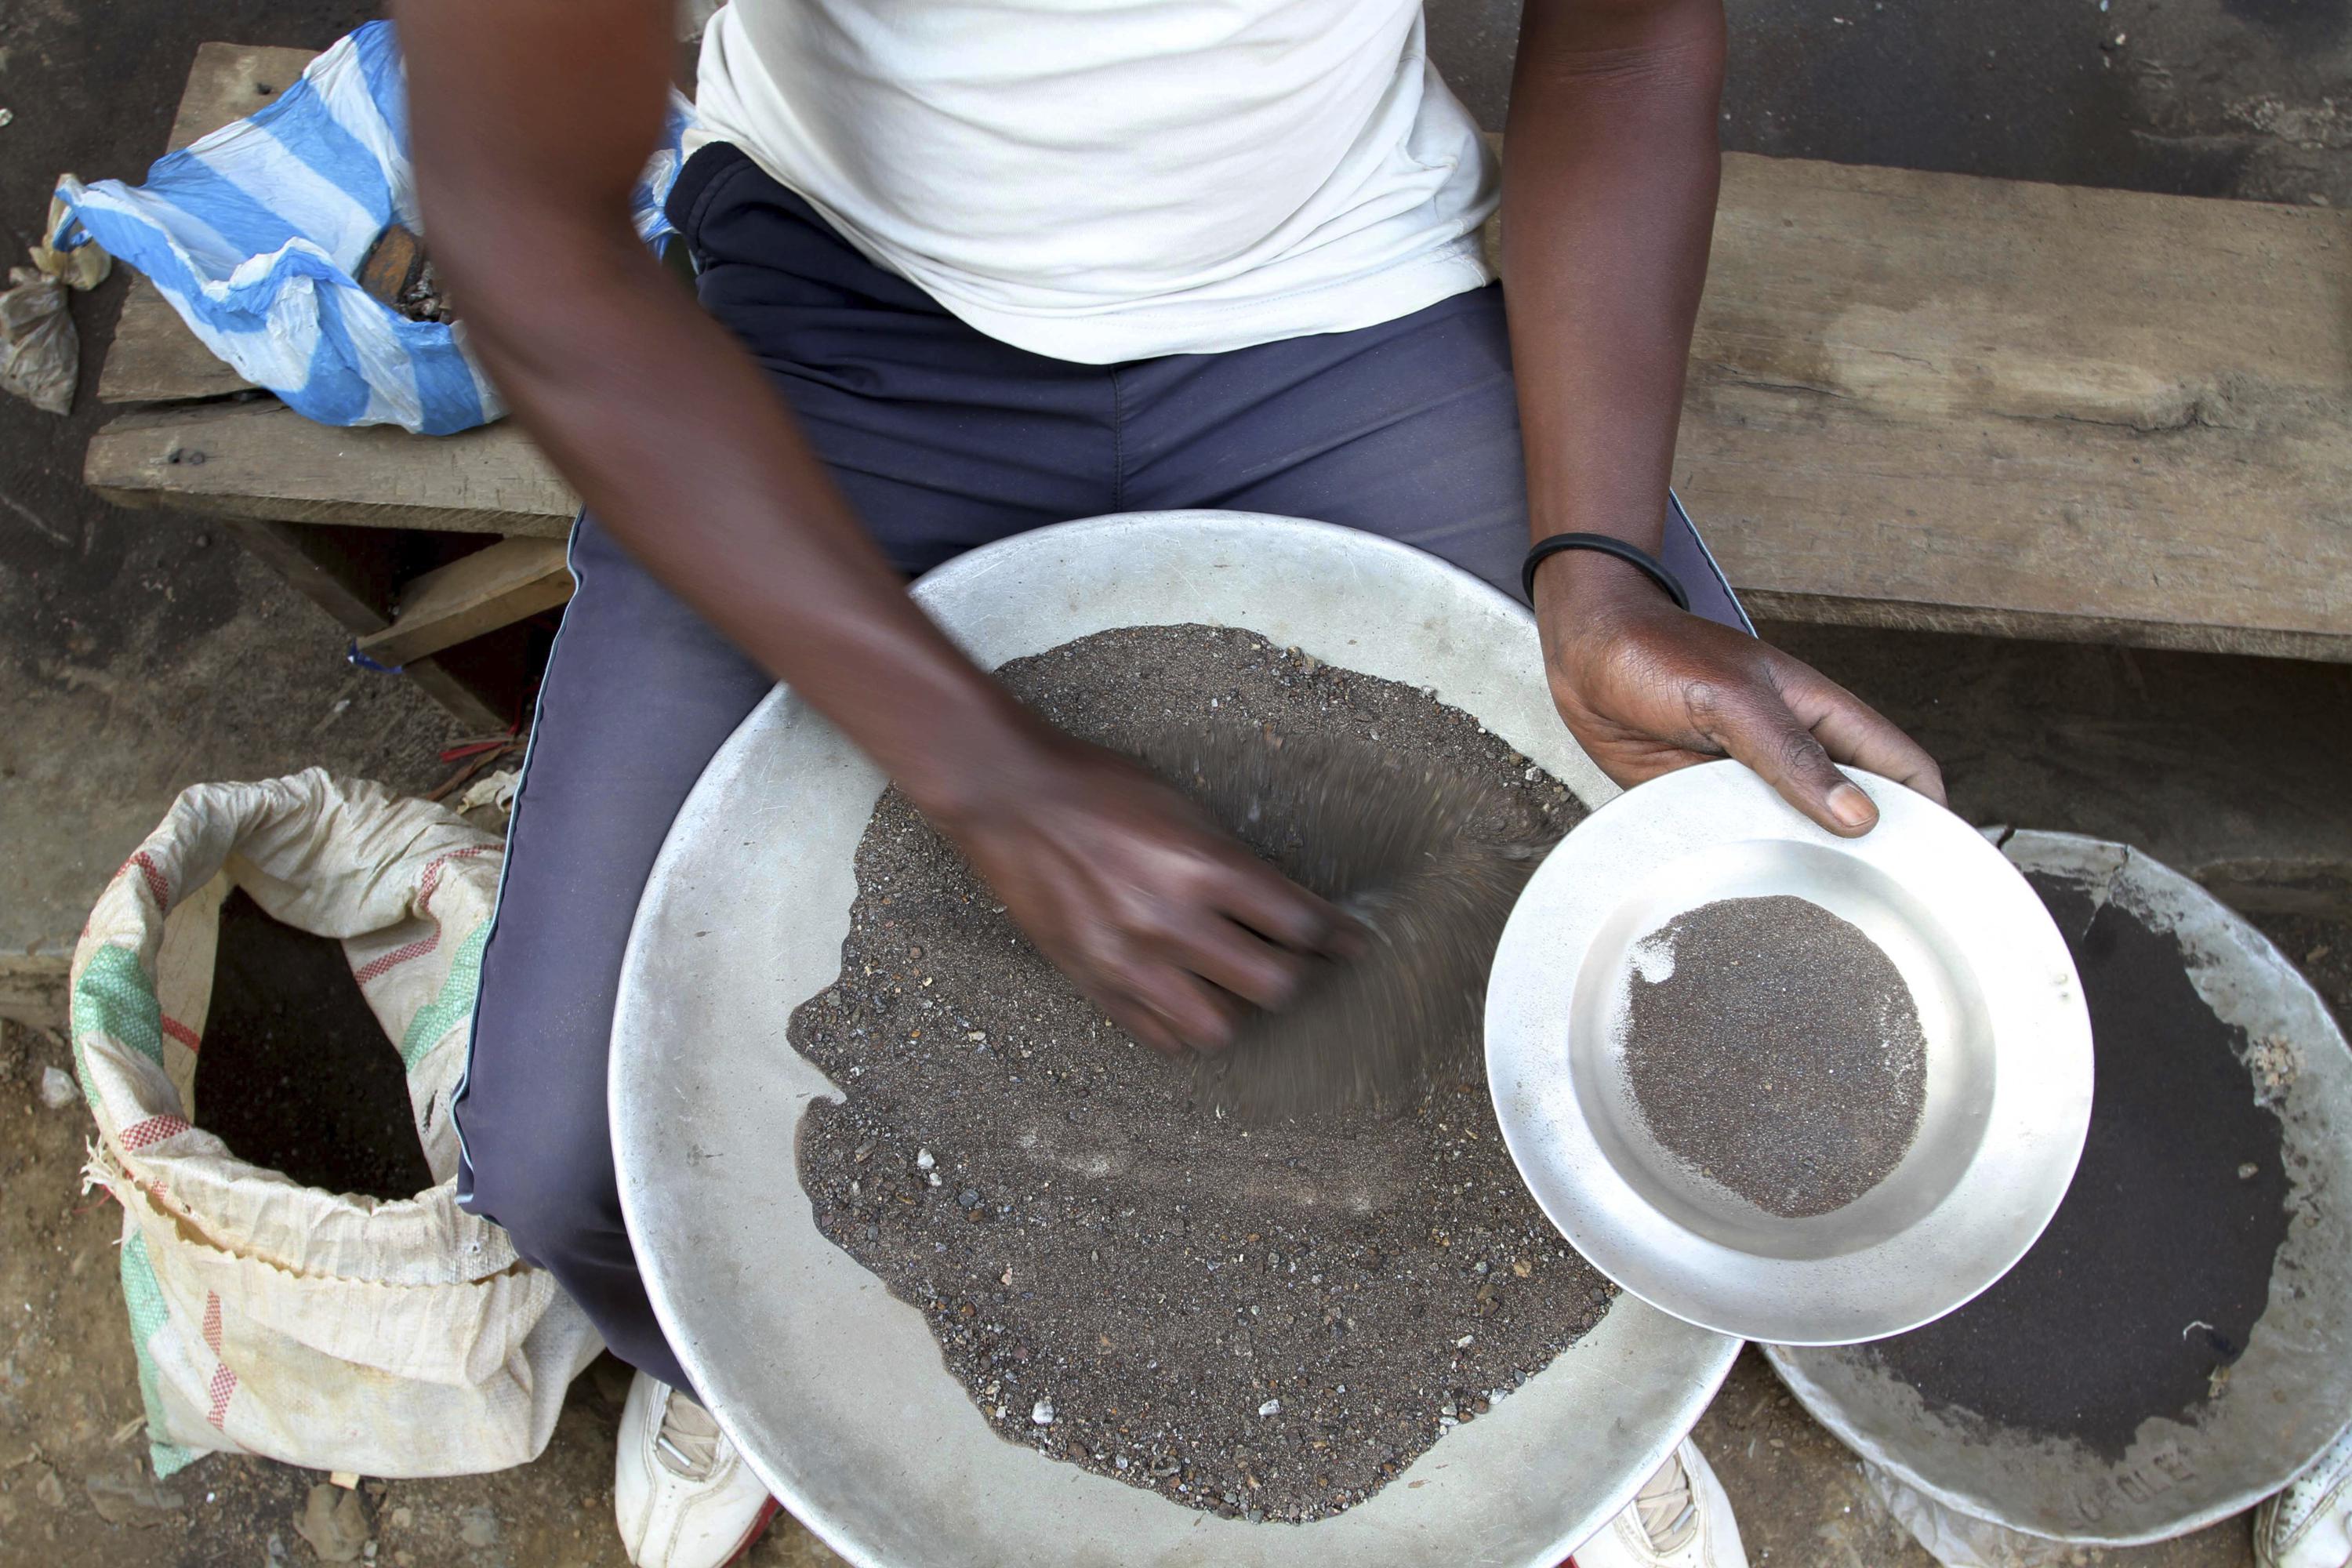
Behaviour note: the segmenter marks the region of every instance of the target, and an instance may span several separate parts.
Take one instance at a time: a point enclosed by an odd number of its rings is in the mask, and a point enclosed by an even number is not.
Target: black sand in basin
[[[1992,1289],[1944,1320],[1872,1347],[1870,1352],[1936,1406],[1967,1411],[1994,1425],[2076,1440],[2110,1459],[2120,1459],[2147,1417],[2188,1418],[2242,1352],[2266,1305],[2273,1261],[2289,1226],[2281,1123],[2257,1101],[2242,1032],[2221,1022],[2189,982],[2179,945],[2113,902],[2096,907],[2081,885],[2038,876],[2031,879],[2064,934],[2080,973],[2094,1026],[2096,1084],[2087,1142],[2067,1196],[2035,1247]]]

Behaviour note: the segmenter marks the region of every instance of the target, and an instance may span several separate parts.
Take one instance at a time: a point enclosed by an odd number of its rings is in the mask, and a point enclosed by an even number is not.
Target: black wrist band
[[[1616,557],[1643,573],[1680,608],[1688,612],[1690,605],[1686,591],[1670,570],[1645,551],[1612,536],[1588,532],[1570,532],[1550,536],[1536,543],[1528,552],[1522,569],[1523,590],[1529,602],[1533,603],[1535,574],[1539,564],[1552,554],[1573,550],[1587,550]]]

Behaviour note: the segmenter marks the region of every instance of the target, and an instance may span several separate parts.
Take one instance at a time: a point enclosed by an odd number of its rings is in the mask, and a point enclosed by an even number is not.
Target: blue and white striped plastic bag
[[[199,338],[240,374],[315,421],[333,425],[397,424],[413,432],[441,435],[490,422],[506,412],[496,392],[466,352],[462,325],[411,321],[362,291],[354,275],[377,236],[394,220],[422,235],[408,147],[404,77],[391,24],[371,22],[327,49],[268,107],[155,163],[144,185],[64,179],[58,189],[71,215],[50,242],[68,249],[89,238],[152,279]],[[633,195],[636,229],[652,245],[673,232],[662,208],[680,163],[679,142],[693,111],[675,94],[663,142]]]

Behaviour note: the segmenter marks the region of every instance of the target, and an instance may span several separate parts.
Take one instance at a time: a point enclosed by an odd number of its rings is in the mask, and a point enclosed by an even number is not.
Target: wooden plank
[[[138,276],[126,293],[97,393],[101,401],[112,403],[163,401],[212,397],[250,388],[251,384],[204,346],[150,281]],[[304,49],[206,43],[199,46],[165,150],[176,151],[267,104],[298,78],[315,52]]]
[[[227,523],[245,547],[356,637],[375,633],[390,624],[392,584],[398,570],[390,558],[400,543],[395,536],[378,531],[355,538],[337,536],[337,530],[251,518],[231,518]],[[514,722],[518,694],[474,671],[456,672],[429,657],[407,665],[403,673],[473,731],[486,734],[505,731]]]
[[[333,540],[330,529],[299,527],[268,520],[232,518],[224,521],[244,547],[276,571],[284,581],[320,607],[344,629],[357,635],[372,633],[388,624],[401,567],[394,558],[394,537],[385,533],[356,541]]]
[[[200,399],[253,390],[253,385],[196,338],[153,284],[146,277],[133,275],[122,302],[111,347],[100,373],[97,396],[102,403],[125,404]]]
[[[357,638],[357,651],[378,663],[395,667],[567,603],[574,586],[563,542],[550,539],[513,537],[410,581],[400,591],[397,614],[389,627]]]
[[[37,1028],[65,1029],[68,1026],[70,951],[62,948],[25,953],[0,952],[0,1018]]]
[[[175,152],[239,119],[246,118],[270,102],[299,78],[319,52],[302,48],[209,42],[199,44],[165,149]]]
[[[1696,339],[1676,465],[1676,483],[1732,579],[1759,613],[1790,617],[2352,659],[2352,214],[1735,156],[1727,158],[1712,274]]]
[[[416,437],[390,426],[339,427],[313,424],[272,400],[131,412],[94,433],[86,452],[84,479],[90,487],[119,504],[167,507],[215,515],[560,538],[567,535],[578,504],[566,485],[520,428],[506,421],[449,437]]]

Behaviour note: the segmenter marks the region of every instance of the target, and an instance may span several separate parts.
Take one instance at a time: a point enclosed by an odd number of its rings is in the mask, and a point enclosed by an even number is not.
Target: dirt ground
[[[84,1195],[78,1181],[90,1121],[79,1100],[52,1110],[38,1093],[43,1067],[71,1068],[62,1035],[0,1022],[0,1566],[14,1568],[246,1568],[319,1561],[294,1526],[320,1474],[245,1457],[208,1456],[158,1486],[146,1468],[133,1359],[114,1266],[121,1215],[104,1194]],[[549,1447],[535,1464],[493,1475],[428,1481],[365,1482],[375,1561],[410,1568],[625,1568],[611,1510],[613,1448],[628,1369],[604,1357],[576,1383]],[[748,1560],[756,1568],[795,1568],[839,1560],[786,1519]]]

